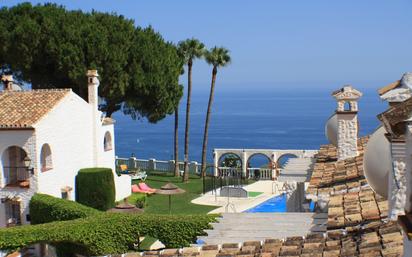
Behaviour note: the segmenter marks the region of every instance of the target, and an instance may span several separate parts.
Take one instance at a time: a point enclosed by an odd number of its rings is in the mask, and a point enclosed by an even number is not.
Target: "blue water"
[[[287,208],[286,204],[287,202],[287,198],[285,193],[282,194],[277,196],[269,199],[262,203],[243,212],[249,213],[274,212],[287,212]],[[309,207],[310,211],[314,211],[314,202],[311,201]]]
[[[318,149],[320,144],[327,143],[324,133],[324,123],[334,111],[336,107],[336,102],[331,96],[332,89],[294,88],[285,88],[263,89],[253,88],[253,91],[241,90],[221,90],[217,89],[213,106],[209,132],[208,159],[212,160],[212,148],[231,148]],[[155,158],[159,160],[166,160],[173,159],[174,125],[174,116],[169,116],[156,124],[151,124],[144,120],[135,121],[119,112],[113,116],[117,121],[115,129],[116,143],[116,155],[127,158],[132,152],[139,158]],[[208,98],[208,91],[200,92],[195,91],[192,97],[190,143],[190,159],[200,161],[204,126],[204,122]],[[377,114],[385,110],[386,105],[379,100],[375,88],[360,88],[364,94],[359,103],[360,136],[372,133],[378,124]],[[183,159],[185,97],[181,100],[180,113],[180,120],[179,143],[180,159]]]
[[[265,212],[287,212],[287,205],[286,207],[287,198],[285,193],[281,194],[281,195],[271,198],[268,200],[256,206],[245,211],[243,212],[250,213],[255,213],[260,212],[258,213]]]

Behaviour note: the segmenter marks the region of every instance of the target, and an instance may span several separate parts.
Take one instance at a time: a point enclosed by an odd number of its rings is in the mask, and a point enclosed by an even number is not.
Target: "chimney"
[[[349,85],[345,85],[344,87],[332,93],[332,96],[336,99],[337,103],[336,115],[338,124],[337,125],[337,142],[338,160],[343,160],[349,158],[354,157],[358,155],[357,143],[358,135],[358,119],[357,115],[358,111],[358,104],[357,102],[362,95],[361,92],[353,88]]]
[[[6,92],[6,90],[10,91],[13,90],[13,81],[14,83],[13,76],[11,75],[2,75],[2,78],[1,79],[3,83],[3,88]]]
[[[94,105],[97,110],[98,107],[98,96],[99,78],[98,80],[99,74],[98,76],[97,70],[88,70],[86,76],[87,74],[88,80],[88,100],[89,104]]]
[[[98,158],[97,154],[98,148],[98,126],[100,118],[100,113],[98,110],[98,90],[99,82],[97,70],[88,70],[86,76],[87,74],[88,82],[88,101],[92,108],[92,126],[93,126],[92,130],[93,138],[92,136],[93,150],[93,162],[96,167],[98,163]]]

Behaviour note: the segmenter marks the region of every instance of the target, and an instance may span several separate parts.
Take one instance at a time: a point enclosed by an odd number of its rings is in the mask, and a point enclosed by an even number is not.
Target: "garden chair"
[[[132,193],[143,193],[148,194],[152,194],[155,192],[144,190],[142,190],[138,185],[134,184],[132,186]]]
[[[146,183],[139,183],[138,185],[141,190],[150,192],[154,193],[156,190],[157,189],[153,189],[149,187]]]
[[[129,174],[129,170],[127,165],[125,164],[121,164],[120,167],[120,173],[123,174]]]
[[[140,171],[135,174],[131,176],[132,180],[138,180],[145,181],[147,177],[147,173],[145,171],[141,172]]]

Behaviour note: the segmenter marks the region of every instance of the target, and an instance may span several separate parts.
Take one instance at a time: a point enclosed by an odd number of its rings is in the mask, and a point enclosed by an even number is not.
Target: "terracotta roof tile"
[[[42,90],[20,91],[4,91],[0,93],[0,106],[3,106],[0,110],[0,128],[6,128],[10,129],[17,128],[30,128],[44,116],[72,90],[70,89],[55,89],[51,90]]]
[[[309,256],[330,257],[341,256],[402,256],[403,250],[403,238],[398,224],[387,219],[388,202],[371,190],[363,174],[363,151],[368,138],[360,138],[359,148],[360,156],[343,161],[336,161],[336,148],[330,145],[322,146],[315,164],[307,194],[320,195],[325,195],[329,196],[327,230],[325,234],[313,233],[303,237],[289,237],[282,240],[276,239],[268,239],[263,242],[255,241],[242,244],[224,244],[221,248],[217,246],[203,246],[198,256],[299,256],[304,257]],[[207,251],[209,247],[215,251]]]

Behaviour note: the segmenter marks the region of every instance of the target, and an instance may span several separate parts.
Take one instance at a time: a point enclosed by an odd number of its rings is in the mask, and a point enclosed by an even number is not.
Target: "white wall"
[[[30,156],[35,173],[30,177],[30,188],[9,187],[5,188],[4,183],[2,159],[0,156],[0,198],[11,197],[20,197],[22,212],[21,219],[23,224],[28,223],[25,216],[29,213],[28,206],[29,202],[34,193],[39,192],[61,198],[61,189],[68,186],[73,188],[69,196],[71,200],[75,200],[75,177],[80,169],[94,167],[96,166],[93,156],[93,146],[95,139],[97,144],[97,152],[98,166],[111,168],[114,174],[116,190],[116,200],[120,200],[130,195],[131,191],[131,180],[129,176],[118,177],[115,172],[115,142],[113,125],[102,125],[100,121],[96,124],[97,128],[97,134],[94,139],[93,133],[92,106],[72,92],[64,99],[35,125],[35,130],[0,130],[0,154],[4,152],[9,146],[21,146]],[[40,160],[41,151],[43,144],[48,144],[51,150],[52,158],[52,169],[42,172]],[[112,134],[112,150],[104,151],[104,134],[108,131]],[[0,204],[0,227],[4,227],[6,222],[4,204]]]
[[[117,176],[115,169],[115,145],[114,128],[113,123],[109,125],[101,125],[98,129],[99,132],[97,137],[98,159],[98,167],[107,167],[112,169],[114,177],[116,190],[116,201],[119,201],[127,197],[131,194],[131,179],[129,175]],[[105,151],[104,146],[104,139],[106,132],[110,133],[112,141],[112,149],[108,151]]]
[[[39,167],[40,165],[40,159],[41,147],[46,143],[50,145],[52,156],[53,169],[43,172],[39,172],[39,192],[55,196],[61,198],[61,188],[68,186],[72,187],[70,198],[74,201],[75,193],[75,177],[81,168],[93,167],[92,158],[92,145],[93,141],[92,136],[92,131],[91,108],[85,101],[72,92],[67,96],[45,117],[36,124],[37,146],[37,157]]]
[[[110,125],[100,125],[99,130],[98,128],[97,143],[98,161],[98,165],[96,166],[103,167],[107,167],[113,169],[111,170],[115,170],[115,144],[114,131],[114,127],[111,123]],[[112,142],[112,149],[107,151],[104,148],[104,139],[106,132],[110,133],[111,138]]]
[[[120,200],[130,195],[131,191],[131,181],[129,176],[125,177],[118,177],[115,172],[115,150],[114,125],[102,125],[98,116],[96,141],[97,163],[95,165],[93,152],[94,147],[93,128],[93,117],[92,106],[72,92],[69,97],[67,97],[36,126],[37,140],[37,158],[40,166],[40,158],[41,148],[45,143],[49,144],[52,152],[53,165],[53,169],[45,172],[41,172],[39,179],[39,192],[49,194],[57,197],[61,197],[61,188],[68,186],[73,188],[70,197],[73,201],[75,197],[75,177],[80,169],[94,167],[102,167],[111,168],[114,174],[116,190],[116,201]],[[110,132],[112,139],[112,150],[108,151],[104,151],[104,136],[106,132]],[[101,112],[96,112],[99,117]]]

